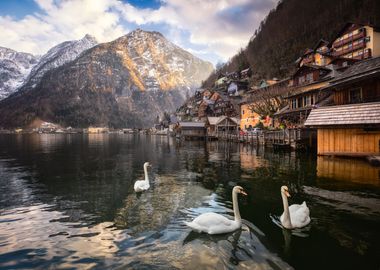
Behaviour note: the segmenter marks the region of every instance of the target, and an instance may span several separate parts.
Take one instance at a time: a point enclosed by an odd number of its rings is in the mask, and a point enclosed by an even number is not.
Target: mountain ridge
[[[26,78],[33,67],[38,63],[39,57],[33,55],[29,53],[20,52],[4,47],[0,47],[0,100],[12,94],[17,88],[23,84]]]
[[[66,126],[78,127],[97,126],[122,127],[145,127],[152,126],[157,116],[170,111],[174,111],[183,102],[185,97],[206,78],[213,68],[211,63],[206,62],[192,55],[165,39],[162,35],[158,35],[148,31],[136,30],[111,42],[99,44],[81,53],[76,59],[61,66],[50,70],[45,73],[38,84],[30,91],[20,92],[0,102],[0,112],[3,116],[0,120],[0,126],[6,127],[27,126],[37,119],[52,122]]]

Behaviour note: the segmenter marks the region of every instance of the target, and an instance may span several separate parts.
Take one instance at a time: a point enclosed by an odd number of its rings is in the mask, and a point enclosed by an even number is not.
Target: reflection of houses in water
[[[349,159],[339,158],[334,158],[319,156],[317,160],[317,176],[320,177],[330,178],[336,180],[340,180],[358,183],[365,184],[369,184],[373,185],[380,186],[380,168],[371,166],[366,162],[362,160]]]
[[[212,142],[208,142],[207,145],[208,156],[208,160],[212,162],[219,162],[223,161],[232,162],[236,162],[238,163],[240,159],[239,154],[238,148],[238,144],[228,142],[224,141],[214,141]]]
[[[251,147],[241,147],[240,152],[240,160],[241,168],[247,170],[249,170],[260,167],[266,167],[268,164],[267,160],[266,160],[262,158],[257,155],[257,149],[255,149]]]

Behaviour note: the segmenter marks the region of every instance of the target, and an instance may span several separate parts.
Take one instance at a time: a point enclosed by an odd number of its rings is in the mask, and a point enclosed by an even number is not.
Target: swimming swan
[[[197,217],[191,222],[185,222],[186,225],[190,227],[195,231],[201,233],[199,232],[204,232],[210,234],[220,234],[232,232],[240,228],[242,223],[240,214],[238,204],[237,194],[239,193],[243,195],[247,195],[243,188],[239,186],[235,186],[232,191],[233,207],[235,219],[231,220],[221,215],[212,212],[204,213]]]
[[[286,198],[290,197],[289,191],[287,186],[282,186],[281,189],[281,194],[283,202],[284,211],[280,218],[281,223],[284,227],[288,229],[301,228],[309,224],[310,222],[310,212],[308,207],[307,206],[305,200],[301,205],[297,204],[294,204],[289,207],[288,204],[288,199]]]
[[[150,188],[148,173],[148,167],[152,167],[151,166],[148,161],[144,163],[144,168],[145,180],[139,180],[135,182],[134,187],[135,192],[141,192],[146,190]]]

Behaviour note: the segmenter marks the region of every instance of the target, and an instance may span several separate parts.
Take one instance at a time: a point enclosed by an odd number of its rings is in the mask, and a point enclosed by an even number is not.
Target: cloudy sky
[[[45,54],[50,47],[67,40],[79,39],[88,33],[94,36],[101,42],[107,42],[126,34],[136,28],[159,31],[171,41],[203,59],[211,61],[215,64],[220,61],[224,62],[236,53],[238,49],[245,46],[261,21],[271,9],[275,7],[278,0],[136,0],[0,0],[0,46],[35,54]]]

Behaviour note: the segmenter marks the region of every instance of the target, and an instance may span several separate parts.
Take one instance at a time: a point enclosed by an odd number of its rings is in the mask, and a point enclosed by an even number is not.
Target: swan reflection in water
[[[129,229],[133,233],[156,230],[167,224],[176,213],[182,208],[190,207],[194,201],[202,201],[202,198],[208,195],[211,192],[199,186],[189,183],[185,185],[178,182],[177,176],[171,175],[161,175],[154,177],[151,189],[141,194],[136,194],[132,192],[125,198],[123,207],[118,210],[114,220],[116,227],[123,229]],[[186,177],[192,178],[194,176],[185,174],[181,176],[187,180]]]
[[[291,254],[291,247],[292,237],[294,236],[302,238],[306,238],[309,237],[310,233],[311,226],[310,224],[302,228],[298,228],[294,229],[291,230],[284,227],[283,226],[280,220],[280,217],[272,214],[270,214],[270,218],[275,225],[282,229],[282,232],[284,240],[284,254],[289,257]]]

